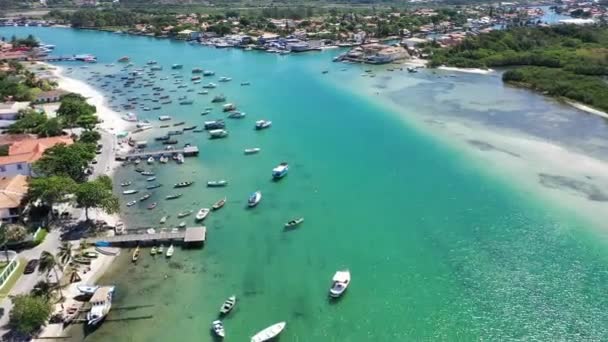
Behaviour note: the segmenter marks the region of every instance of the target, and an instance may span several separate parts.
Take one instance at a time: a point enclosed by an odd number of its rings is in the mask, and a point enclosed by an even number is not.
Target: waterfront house
[[[18,175],[11,177],[0,177],[0,221],[5,222],[15,222],[20,216],[22,209],[22,201],[28,190],[28,186],[27,177],[22,175]]]
[[[41,158],[45,150],[58,144],[65,144],[70,145],[74,142],[71,138],[63,136],[57,136],[59,137],[37,138],[28,138],[12,143],[9,147],[8,156],[0,156],[0,177],[9,177],[17,175],[33,176],[31,165],[36,161]]]
[[[68,94],[68,92],[58,89],[57,90],[45,91],[42,92],[37,95],[34,101],[34,103],[39,104],[46,103],[59,102],[64,95]]]
[[[200,34],[200,32],[192,30],[187,29],[185,30],[180,31],[177,33],[177,37],[178,39],[191,40],[196,40],[199,38]]]
[[[17,120],[19,113],[19,111],[24,109],[29,106],[29,102],[5,102],[0,104],[0,120]]]

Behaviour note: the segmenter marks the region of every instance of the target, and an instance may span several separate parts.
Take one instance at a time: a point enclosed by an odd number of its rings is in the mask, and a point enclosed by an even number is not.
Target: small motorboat
[[[168,218],[168,216],[164,216],[160,219],[159,223],[162,224],[166,223],[166,222]]]
[[[149,194],[146,194],[139,199],[139,201],[143,202],[144,201],[148,199],[149,197],[150,199],[151,194],[147,193]]]
[[[180,194],[174,194],[168,195],[164,198],[167,200],[177,199],[178,198],[182,196],[181,192]]]
[[[274,338],[280,334],[284,329],[286,325],[286,322],[281,322],[270,326],[262,330],[256,334],[251,338],[251,342],[263,342],[268,341]]]
[[[343,295],[347,288],[350,282],[351,278],[350,271],[348,270],[343,270],[341,271],[337,271],[334,276],[332,280],[332,285],[329,291],[330,297],[337,298]]]
[[[162,184],[151,184],[153,185],[149,185],[145,188],[148,189],[153,189],[158,188],[162,186]]]
[[[146,208],[149,210],[155,209],[157,207],[158,203],[156,202],[155,202],[151,204]]]
[[[154,163],[155,160],[154,157],[150,156],[152,157],[150,157],[147,159],[147,163],[150,164]]]
[[[178,213],[177,217],[180,218],[181,218],[191,215],[193,212],[193,210],[188,210],[186,211],[185,211]]]
[[[79,285],[78,287],[77,285],[77,290],[84,295],[88,295],[92,296],[99,287],[100,286],[83,285]]]
[[[171,68],[174,70],[181,69],[183,68],[183,65],[181,64],[173,64]]]
[[[139,246],[137,246],[132,255],[132,262],[136,262],[138,260],[140,252],[140,250]]]
[[[285,228],[293,228],[301,224],[304,220],[304,219],[302,216],[301,218],[293,219],[285,223]]]
[[[247,113],[238,111],[234,111],[229,113],[227,117],[233,119],[240,119],[245,117]]]
[[[174,247],[172,243],[167,250],[166,255],[166,257],[171,258],[174,253]]]
[[[221,82],[228,82],[232,80],[233,79],[229,77],[225,77],[223,76],[221,77],[220,77],[218,81]]]
[[[249,155],[258,153],[262,150],[259,148],[249,148],[244,150],[244,154]]]
[[[272,175],[273,179],[278,179],[282,178],[287,174],[289,169],[288,164],[289,163],[283,162],[282,162],[272,170]]]
[[[191,186],[194,182],[192,181],[187,181],[183,182],[177,183],[174,185],[174,188],[179,188]]]
[[[216,181],[208,181],[207,184],[208,187],[223,187],[227,185],[229,183],[225,180],[220,180]]]
[[[236,297],[237,296],[233,295],[226,299],[220,308],[220,313],[221,315],[225,315],[227,314],[235,307],[236,303]]]
[[[250,195],[250,196],[248,199],[248,206],[250,207],[254,207],[258,205],[261,200],[262,196],[261,191],[257,191]]]
[[[256,130],[260,130],[265,129],[271,127],[272,123],[272,121],[262,120],[257,120],[255,124],[255,128]]]
[[[127,206],[128,207],[129,207],[134,205],[138,202],[134,200],[132,201],[131,201],[126,204]]]
[[[212,209],[213,210],[218,210],[222,208],[225,204],[227,200],[226,196],[225,198],[222,199],[213,204]]]
[[[184,228],[186,227],[186,223],[187,222],[183,221],[179,223],[178,227],[180,228]]]
[[[158,247],[157,252],[157,254],[162,255],[164,251],[164,247],[162,244]]]
[[[155,246],[154,245],[151,249],[150,253],[153,257],[156,253],[157,255],[157,250]]]
[[[154,176],[150,177],[149,177],[145,180],[148,181],[150,181],[148,182],[156,180],[156,177]]]
[[[121,187],[125,187],[131,185],[132,183],[131,181],[127,181],[120,184]]]
[[[201,208],[196,215],[195,219],[198,221],[201,221],[205,219],[208,215],[210,211],[210,209],[206,208]]]
[[[154,172],[150,171],[146,171],[139,173],[144,176],[154,176],[155,174]]]
[[[237,108],[234,104],[230,103],[223,105],[223,110],[224,112],[228,112],[236,110]]]
[[[223,324],[220,320],[216,320],[212,322],[212,329],[215,334],[216,335],[221,338],[224,338],[225,336],[225,330]]]
[[[134,189],[129,189],[131,190],[127,190],[123,191],[123,194],[126,195],[134,194],[138,192],[138,190]]]

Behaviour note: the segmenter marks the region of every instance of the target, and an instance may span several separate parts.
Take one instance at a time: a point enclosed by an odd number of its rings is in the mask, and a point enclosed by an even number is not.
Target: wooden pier
[[[163,243],[183,244],[189,246],[199,246],[203,245],[206,239],[206,226],[201,226],[199,227],[190,227],[174,232],[169,231],[163,232],[158,232],[151,234],[145,232],[111,236],[109,237],[101,237],[89,240],[88,241],[96,245],[117,246],[140,245]]]
[[[184,157],[197,156],[199,152],[198,146],[188,146],[181,149],[164,150],[150,151],[145,151],[132,153],[122,154],[117,154],[115,158],[118,161],[130,160],[139,158],[144,159],[151,157],[157,158],[163,156],[171,156],[176,155],[181,153]]]

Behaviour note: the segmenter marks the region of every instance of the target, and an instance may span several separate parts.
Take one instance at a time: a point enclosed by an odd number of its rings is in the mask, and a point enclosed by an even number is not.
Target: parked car
[[[37,259],[33,259],[29,261],[28,262],[24,270],[24,274],[29,274],[33,273],[36,269],[39,263],[39,260]]]

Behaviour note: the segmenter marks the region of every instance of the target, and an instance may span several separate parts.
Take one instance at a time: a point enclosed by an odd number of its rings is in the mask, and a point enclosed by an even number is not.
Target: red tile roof
[[[28,139],[19,141],[12,144],[9,148],[9,155],[7,156],[0,157],[0,165],[14,164],[21,162],[32,163],[40,159],[45,150],[56,145],[61,143],[70,145],[74,142],[70,137],[59,136],[61,137],[54,137],[35,139]]]

